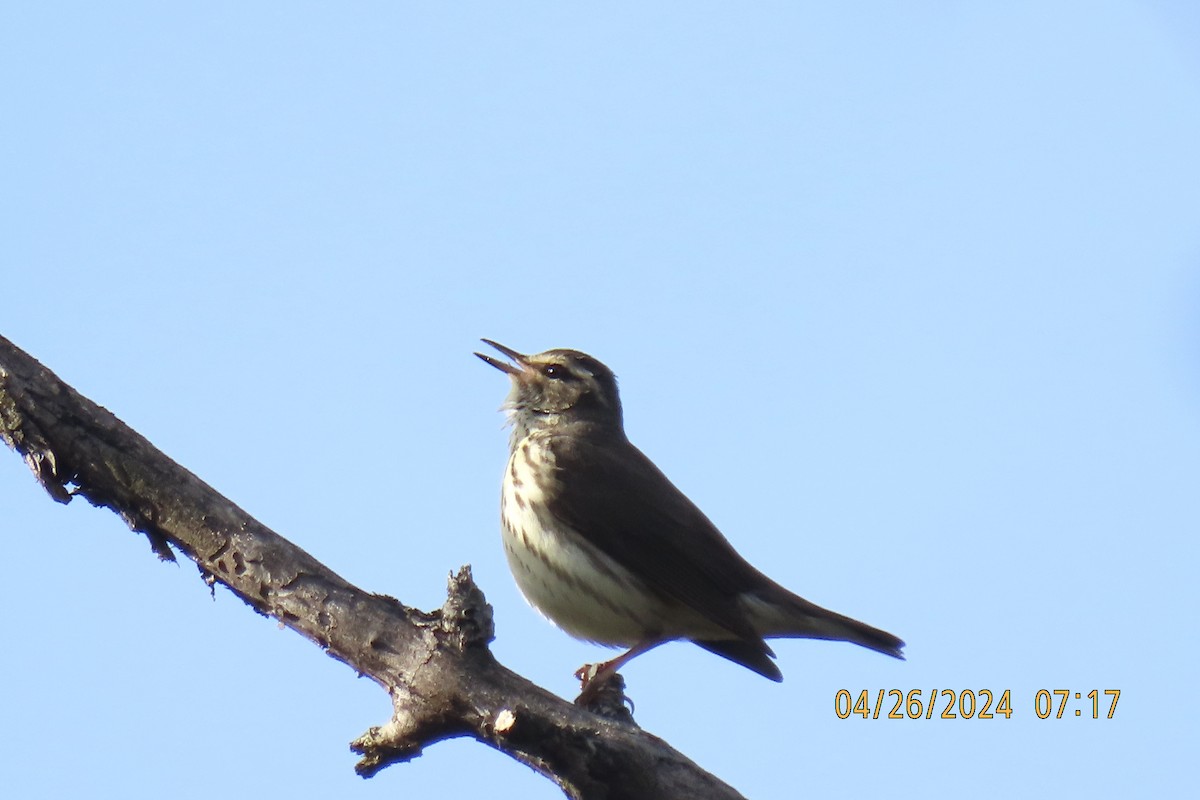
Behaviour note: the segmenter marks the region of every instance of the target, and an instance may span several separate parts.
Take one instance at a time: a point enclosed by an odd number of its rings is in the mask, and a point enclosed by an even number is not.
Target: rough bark
[[[639,730],[625,710],[619,682],[587,709],[570,704],[498,664],[487,647],[493,636],[491,609],[465,567],[450,579],[447,601],[440,610],[425,612],[405,606],[398,600],[359,589],[262,524],[168,457],[106,410],[76,392],[30,356],[0,336],[0,437],[22,456],[50,497],[65,504],[77,495],[119,514],[133,530],[144,533],[160,558],[174,559],[173,548],[195,561],[206,584],[221,583],[257,611],[277,619],[359,673],[371,677],[390,694],[394,713],[386,724],[370,729],[350,745],[363,756],[355,769],[364,776],[419,755],[423,747],[449,737],[470,736],[530,766],[555,782],[571,798],[715,798],[738,798],[742,796],[652,735]]]

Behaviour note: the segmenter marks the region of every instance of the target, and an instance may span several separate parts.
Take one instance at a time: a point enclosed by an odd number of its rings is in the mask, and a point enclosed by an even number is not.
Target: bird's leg
[[[581,683],[580,695],[576,700],[576,704],[585,705],[589,702],[608,680],[612,676],[626,663],[633,658],[648,651],[666,641],[661,639],[652,639],[636,644],[626,652],[611,660],[597,664],[585,664],[573,674]]]

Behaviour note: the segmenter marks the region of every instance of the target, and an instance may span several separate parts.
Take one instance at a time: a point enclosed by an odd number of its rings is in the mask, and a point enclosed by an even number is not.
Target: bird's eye
[[[542,373],[545,377],[553,379],[561,379],[565,374],[565,370],[560,366],[552,364],[548,364],[542,367]]]

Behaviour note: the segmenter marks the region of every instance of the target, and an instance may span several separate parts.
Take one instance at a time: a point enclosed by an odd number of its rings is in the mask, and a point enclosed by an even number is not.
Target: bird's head
[[[480,353],[474,353],[484,361],[509,375],[512,381],[512,388],[505,405],[519,431],[527,432],[571,423],[591,423],[605,427],[622,428],[622,414],[615,375],[603,363],[584,353],[568,349],[554,349],[533,355],[526,355],[487,339],[481,340],[510,359],[511,363]]]

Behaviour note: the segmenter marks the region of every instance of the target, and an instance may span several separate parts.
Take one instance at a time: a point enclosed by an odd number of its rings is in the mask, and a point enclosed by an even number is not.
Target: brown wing
[[[705,515],[638,449],[622,438],[564,435],[551,437],[549,445],[556,462],[559,491],[551,494],[550,513],[631,573],[654,592],[687,605],[761,653],[771,653],[742,611],[736,597],[766,579],[740,556]]]

